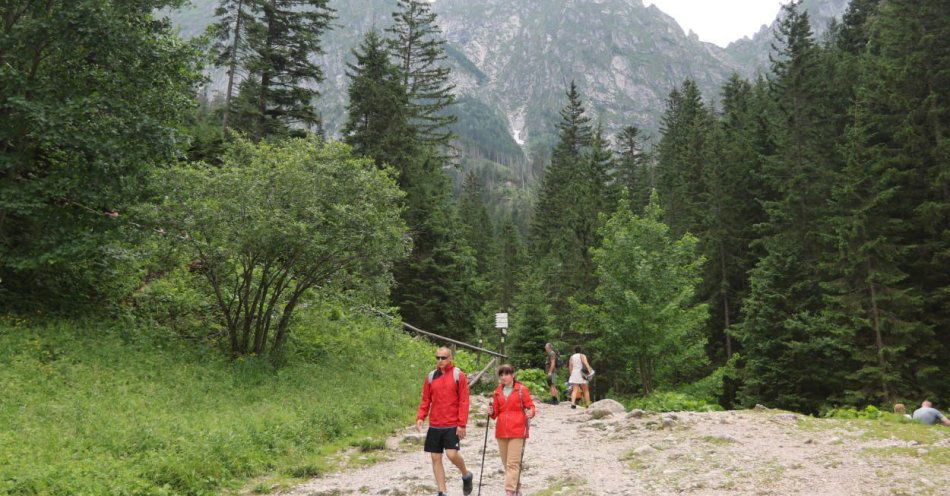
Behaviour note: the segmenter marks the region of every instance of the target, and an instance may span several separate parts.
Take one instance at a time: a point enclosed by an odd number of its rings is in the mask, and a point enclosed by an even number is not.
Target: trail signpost
[[[505,338],[507,334],[508,324],[508,313],[495,313],[495,327],[501,330],[500,353],[504,354]]]

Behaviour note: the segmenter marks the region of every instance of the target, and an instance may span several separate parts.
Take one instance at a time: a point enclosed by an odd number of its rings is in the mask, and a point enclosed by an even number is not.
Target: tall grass
[[[320,471],[321,456],[355,439],[380,434],[412,421],[425,368],[431,366],[432,345],[403,336],[371,319],[334,312],[309,311],[300,317],[284,368],[274,369],[263,359],[230,359],[204,343],[185,343],[159,329],[114,323],[53,321],[39,323],[6,318],[0,321],[0,494],[113,494],[117,495],[214,494],[241,486],[250,478],[266,472],[308,476]]]

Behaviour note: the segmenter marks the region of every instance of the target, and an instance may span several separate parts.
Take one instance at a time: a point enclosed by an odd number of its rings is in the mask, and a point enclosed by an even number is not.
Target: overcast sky
[[[768,25],[774,20],[784,2],[780,0],[643,0],[645,5],[655,4],[659,9],[676,19],[685,32],[694,31],[700,39],[724,47],[731,42],[756,33],[763,24]]]

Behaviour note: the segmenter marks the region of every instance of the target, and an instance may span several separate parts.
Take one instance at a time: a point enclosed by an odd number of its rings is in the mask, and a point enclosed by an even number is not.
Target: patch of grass
[[[649,468],[649,464],[644,460],[642,456],[638,454],[633,450],[629,450],[620,456],[620,461],[626,462],[626,465],[630,468],[634,470],[641,471]]]
[[[606,410],[595,410],[590,412],[590,415],[592,419],[598,420],[612,415],[612,413]]]
[[[933,444],[941,439],[950,438],[950,433],[943,429],[925,425],[900,417],[886,415],[877,419],[847,419],[827,418],[823,419],[807,418],[797,424],[800,429],[807,431],[816,431],[837,430],[846,436],[851,435],[861,440],[874,440],[895,439],[908,442],[915,441],[924,444]]]
[[[705,442],[716,445],[726,445],[733,444],[737,441],[726,437],[706,435],[701,438]]]
[[[531,493],[530,496],[551,496],[560,491],[565,490],[569,491],[569,494],[578,496],[592,494],[584,489],[586,482],[577,478],[566,478],[553,482],[551,485],[544,489]]]
[[[350,444],[357,448],[361,452],[368,452],[385,450],[386,446],[386,443],[384,439],[376,438],[363,438]]]
[[[622,398],[616,399],[625,406],[627,410],[636,409],[641,409],[647,411],[664,412],[687,411],[720,411],[724,409],[721,406],[696,397],[692,397],[682,393],[676,392],[658,392],[646,397],[626,398]]]
[[[327,457],[368,436],[376,439],[412,421],[424,372],[431,364],[432,346],[394,332],[372,319],[354,316],[326,315],[314,304],[298,320],[287,346],[287,365],[275,370],[266,359],[248,358],[231,359],[208,345],[180,340],[164,329],[112,321],[92,322],[0,320],[0,450],[0,494],[31,495],[111,494],[116,495],[212,495],[239,490],[252,480],[249,490],[271,485],[282,476],[309,477],[323,473]]]
[[[915,441],[925,444],[931,444],[943,438],[950,437],[950,433],[944,432],[941,429],[911,421],[888,421],[856,420],[851,423],[864,431],[860,438],[866,440],[886,439],[895,438],[904,441]]]
[[[915,458],[932,465],[950,466],[950,448],[946,447],[914,448],[915,447],[886,447],[882,448],[866,448],[861,451],[861,455],[866,456],[883,458],[906,457]]]

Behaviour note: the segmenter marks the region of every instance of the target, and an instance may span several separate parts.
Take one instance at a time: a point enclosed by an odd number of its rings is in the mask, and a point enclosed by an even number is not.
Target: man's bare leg
[[[447,458],[460,470],[462,475],[464,476],[468,474],[463,458],[458,450],[452,450],[446,449],[445,452]],[[444,472],[443,474],[443,480],[444,478]]]
[[[444,467],[443,465],[441,453],[430,453],[433,466],[433,471],[437,484],[439,492],[447,492]],[[449,457],[451,461],[451,456],[449,456]]]

